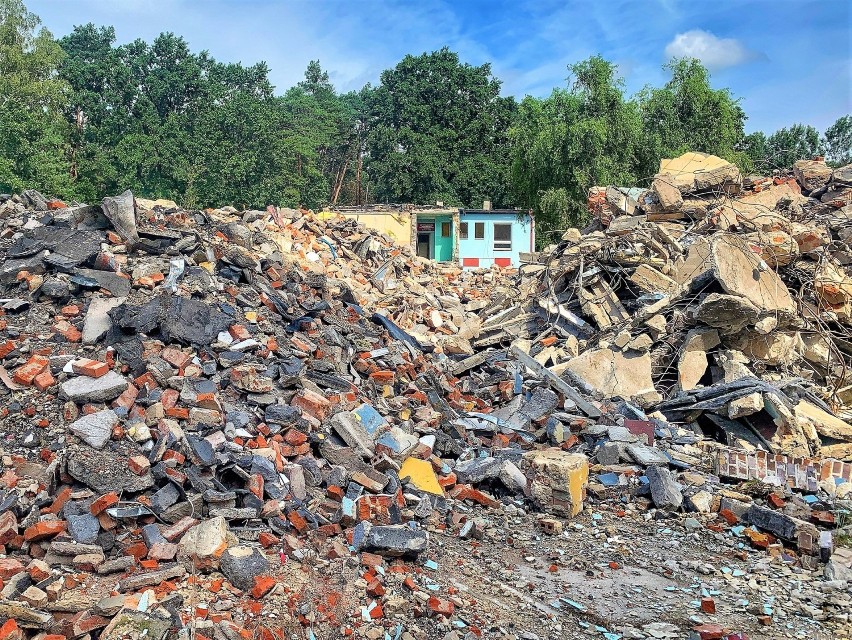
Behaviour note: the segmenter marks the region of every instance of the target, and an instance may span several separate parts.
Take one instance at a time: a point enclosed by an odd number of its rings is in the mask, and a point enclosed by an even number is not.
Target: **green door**
[[[452,217],[449,216],[435,217],[434,259],[437,261],[451,261],[453,250],[453,232]]]

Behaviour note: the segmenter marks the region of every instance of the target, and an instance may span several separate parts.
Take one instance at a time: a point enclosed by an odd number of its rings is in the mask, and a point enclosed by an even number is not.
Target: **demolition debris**
[[[3,432],[0,501],[0,640],[116,639],[341,637],[392,638],[672,638],[849,637],[852,574],[849,515],[852,504],[852,277],[846,271],[852,260],[852,166],[832,170],[818,160],[799,161],[788,174],[743,177],[736,167],[714,156],[692,153],[663,162],[650,187],[596,186],[588,196],[594,224],[529,257],[519,271],[467,271],[431,262],[350,220],[291,209],[187,211],[169,201],[136,199],[129,191],[94,206],[53,201],[34,191],[0,198],[0,371]]]

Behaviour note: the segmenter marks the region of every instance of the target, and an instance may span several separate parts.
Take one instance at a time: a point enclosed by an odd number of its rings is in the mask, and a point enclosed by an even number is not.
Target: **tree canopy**
[[[635,186],[649,183],[662,159],[695,150],[712,153],[739,164],[744,172],[765,172],[790,166],[795,160],[824,154],[833,166],[852,162],[852,116],[844,115],[821,135],[813,126],[798,123],[771,133],[743,133],[747,114],[730,90],[713,86],[708,70],[694,59],[674,60],[665,67],[670,77],[661,87],[647,87],[634,96],[626,95],[617,66],[597,55],[569,66],[570,81],[544,98],[526,96],[519,102],[501,94],[501,83],[488,64],[472,65],[447,48],[406,57],[359,90],[339,92],[318,60],[309,61],[302,81],[280,91],[271,85],[267,64],[221,63],[172,32],[118,46],[113,27],[84,24],[57,41],[20,0],[0,0],[0,191],[37,188],[56,196],[94,201],[129,188],[142,196],[171,198],[188,208],[229,205],[261,208],[269,204],[316,207],[377,202],[436,203],[473,207],[488,199],[497,207],[533,208],[537,216],[539,241],[551,242],[565,226],[585,223],[588,188],[597,185]]]

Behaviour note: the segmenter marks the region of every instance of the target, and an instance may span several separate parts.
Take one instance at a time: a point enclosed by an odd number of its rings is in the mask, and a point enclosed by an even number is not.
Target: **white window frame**
[[[460,239],[468,239],[468,235],[469,231],[467,222],[460,222],[460,228],[459,235]]]
[[[496,252],[508,252],[512,251],[512,229],[513,225],[510,223],[501,223],[495,222],[493,225],[493,250]],[[508,227],[509,240],[497,240],[497,227]]]

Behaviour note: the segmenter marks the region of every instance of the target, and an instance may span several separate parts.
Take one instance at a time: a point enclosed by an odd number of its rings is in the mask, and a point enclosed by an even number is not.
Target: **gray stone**
[[[93,378],[82,376],[70,379],[60,385],[60,396],[64,399],[70,400],[78,404],[93,402],[102,402],[113,400],[126,390],[128,383],[124,377],[114,371],[110,371],[105,375],[99,378]]]
[[[683,499],[680,487],[669,470],[661,466],[650,466],[646,471],[646,475],[649,481],[653,501],[657,507],[663,509],[676,510],[682,505]]]
[[[391,525],[375,526],[366,521],[360,521],[353,531],[353,545],[357,551],[366,551],[387,556],[415,556],[426,550],[428,543],[428,535],[424,530],[412,528],[408,525]]]
[[[119,420],[115,412],[111,410],[105,410],[82,416],[68,427],[69,431],[84,441],[92,447],[96,449],[102,449],[111,436],[112,430]]]
[[[98,534],[100,530],[100,524],[97,518],[90,514],[84,514],[80,515],[69,515],[66,519],[68,527],[68,532],[75,541],[81,544],[92,545],[96,542]]]
[[[246,546],[236,546],[228,549],[223,553],[220,559],[220,570],[234,586],[243,591],[252,589],[254,578],[267,572],[270,566],[269,562],[259,549]]]
[[[108,314],[110,310],[125,302],[126,298],[96,298],[91,301],[84,320],[82,335],[82,340],[83,344],[95,344],[109,331],[112,326],[112,321]]]
[[[457,476],[458,482],[469,484],[478,484],[488,479],[492,479],[498,477],[503,462],[493,457],[478,457],[457,464],[454,470]]]
[[[104,575],[114,573],[122,573],[130,569],[135,566],[135,558],[132,556],[120,556],[120,557],[104,561],[104,562],[97,566],[96,570],[99,575]]]
[[[812,532],[816,531],[815,527],[807,522],[772,509],[752,504],[744,518],[750,523],[780,538],[790,541],[796,541],[799,533],[803,531]]]
[[[134,198],[130,189],[117,196],[104,198],[102,205],[102,211],[112,224],[120,237],[132,248],[140,242],[136,222],[136,211]]]
[[[600,446],[597,450],[595,455],[599,464],[606,466],[619,464],[620,460],[620,448],[616,443],[608,442]]]
[[[654,465],[667,465],[669,460],[665,454],[657,448],[641,444],[627,444],[626,449],[629,456],[638,464],[647,467]]]
[[[142,573],[136,573],[118,583],[118,592],[134,591],[141,588],[150,586],[159,585],[165,581],[183,577],[187,572],[185,568],[181,565],[177,565],[166,568]]]
[[[355,449],[365,458],[372,458],[375,453],[375,446],[373,438],[366,430],[356,414],[348,411],[335,414],[329,421],[332,430],[346,443],[346,445]]]
[[[110,622],[100,635],[100,640],[163,640],[167,635],[172,627],[172,620],[170,616],[151,612],[145,612],[129,609],[124,609],[119,612]]]
[[[506,488],[517,493],[523,493],[527,487],[527,481],[526,477],[512,461],[508,460],[504,460],[501,465],[498,476],[498,478]]]
[[[760,310],[746,298],[735,295],[711,293],[700,303],[695,312],[695,319],[702,323],[718,329],[723,333],[736,333],[747,327],[755,324],[759,318]]]
[[[151,509],[157,514],[161,514],[167,509],[176,503],[181,497],[181,493],[173,483],[169,482],[151,496],[150,501]]]
[[[150,549],[154,544],[158,543],[167,542],[166,538],[162,534],[158,525],[154,523],[143,526],[141,532],[144,544]]]
[[[128,465],[128,457],[109,451],[100,451],[87,447],[83,447],[69,453],[67,465],[68,474],[73,478],[84,484],[100,494],[107,493],[111,491],[130,493],[140,492],[152,487],[154,483],[150,471],[141,476],[132,472]]]

